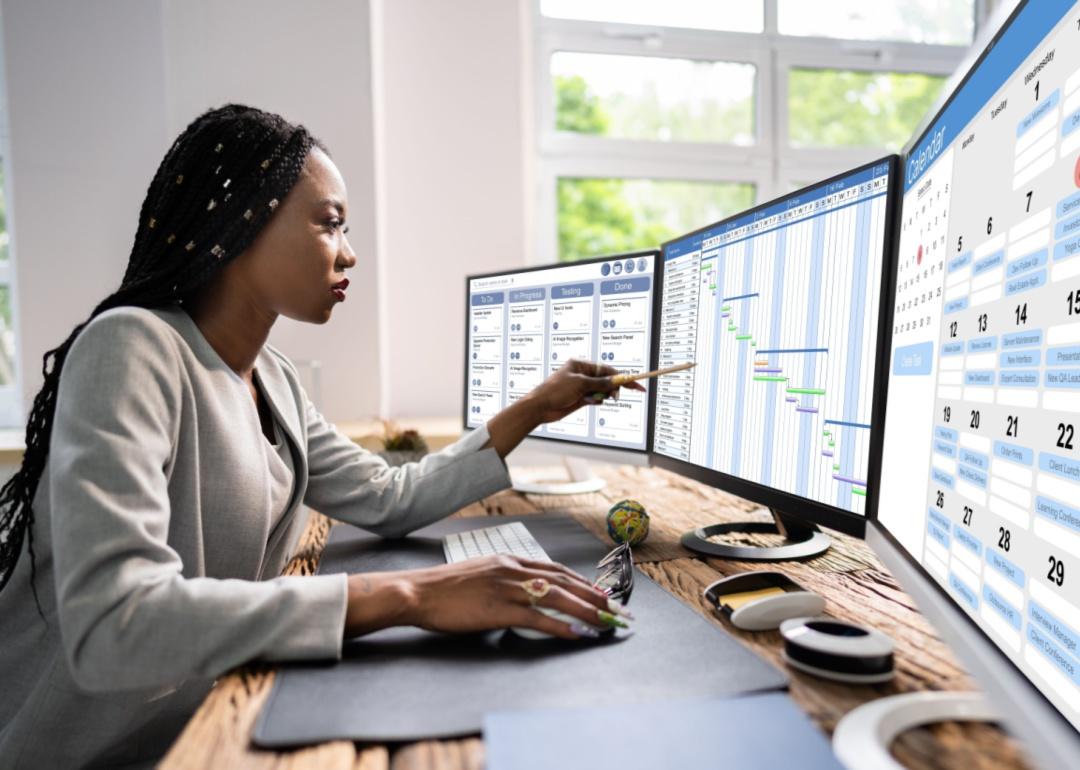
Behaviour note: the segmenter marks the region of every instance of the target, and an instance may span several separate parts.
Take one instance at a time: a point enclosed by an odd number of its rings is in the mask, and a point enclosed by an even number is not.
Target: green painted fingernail
[[[611,613],[603,610],[598,610],[597,612],[600,620],[610,627],[629,628],[628,624],[624,622]]]

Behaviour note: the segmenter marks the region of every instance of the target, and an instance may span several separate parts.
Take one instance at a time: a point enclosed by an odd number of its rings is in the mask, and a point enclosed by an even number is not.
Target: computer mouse
[[[509,629],[522,638],[536,640],[558,638],[548,633],[530,628],[512,627]],[[554,619],[561,622],[570,623],[580,622],[578,619],[565,613],[551,608],[541,607],[537,607],[536,609]],[[603,635],[605,629],[596,627],[596,630]]]

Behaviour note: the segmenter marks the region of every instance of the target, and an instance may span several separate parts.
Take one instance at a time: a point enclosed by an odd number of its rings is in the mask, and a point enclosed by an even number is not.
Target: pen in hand
[[[611,378],[612,386],[617,388],[638,380],[647,379],[686,370],[696,366],[696,362],[689,362],[675,366],[636,374],[622,373],[615,375]],[[600,392],[596,392],[591,395],[590,399],[593,403],[597,403],[601,402],[607,398],[607,394]]]

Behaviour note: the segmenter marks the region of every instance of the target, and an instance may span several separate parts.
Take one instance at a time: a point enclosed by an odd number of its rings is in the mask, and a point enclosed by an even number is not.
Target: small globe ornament
[[[609,510],[606,518],[607,524],[607,532],[613,541],[620,544],[626,542],[633,546],[642,542],[647,538],[649,530],[649,516],[645,508],[638,501],[631,499],[625,499],[614,504]]]

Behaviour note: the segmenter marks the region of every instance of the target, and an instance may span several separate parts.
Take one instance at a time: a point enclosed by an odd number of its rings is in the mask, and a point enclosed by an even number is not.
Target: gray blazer
[[[0,767],[142,766],[161,756],[220,674],[248,660],[333,659],[341,655],[347,591],[345,575],[278,577],[306,524],[301,504],[388,537],[403,536],[509,484],[506,468],[481,429],[420,462],[395,469],[335,431],[310,404],[288,359],[268,345],[258,354],[256,375],[293,452],[295,491],[284,517],[273,527],[264,439],[250,390],[216,353],[184,310],[119,308],[100,315],[77,337],[62,372],[48,463],[35,499],[36,586],[46,621],[39,618],[31,592],[27,545],[9,585],[0,594]]]

